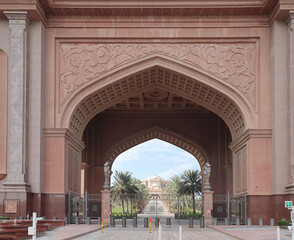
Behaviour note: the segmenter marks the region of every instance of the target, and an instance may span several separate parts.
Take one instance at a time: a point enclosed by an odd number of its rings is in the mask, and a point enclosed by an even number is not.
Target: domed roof
[[[151,176],[146,178],[146,180],[160,180],[164,181],[164,179],[162,177],[158,176],[155,174]]]

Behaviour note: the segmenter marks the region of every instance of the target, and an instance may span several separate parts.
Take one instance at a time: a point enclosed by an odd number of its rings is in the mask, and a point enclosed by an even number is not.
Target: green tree
[[[181,178],[181,187],[179,191],[180,194],[187,194],[191,195],[193,203],[193,214],[197,213],[196,212],[196,208],[195,199],[196,195],[200,195],[201,193],[201,176],[198,170],[187,170],[181,175],[180,180]]]
[[[165,201],[169,203],[169,206],[171,203],[172,209],[172,210],[177,209],[178,213],[180,209],[180,208],[184,209],[184,201],[181,201],[181,204],[179,200],[182,194],[180,193],[181,185],[181,179],[179,175],[175,175],[170,178],[170,182],[169,183],[165,189],[164,192],[166,198]],[[183,204],[183,206],[179,206],[182,204]]]
[[[119,199],[121,200],[122,210],[122,214],[126,213],[125,212],[124,206],[125,204],[125,199],[126,201],[129,194],[133,194],[138,191],[137,187],[133,184],[132,177],[130,172],[115,171],[114,180],[114,182],[112,188],[112,192],[114,196],[115,199]]]
[[[121,201],[122,209],[122,214],[126,213],[125,212],[124,206],[126,201],[127,209],[127,213],[129,213],[129,201],[131,204],[131,208],[133,211],[134,203],[134,197],[138,200],[142,199],[147,196],[147,191],[144,184],[138,179],[133,177],[131,173],[127,171],[125,172],[119,171],[115,171],[114,178],[114,182],[112,186],[112,193],[114,197],[115,200],[119,200]]]

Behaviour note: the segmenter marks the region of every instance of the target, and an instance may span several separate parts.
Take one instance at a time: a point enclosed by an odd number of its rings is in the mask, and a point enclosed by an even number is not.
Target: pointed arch
[[[194,102],[215,113],[225,121],[229,128],[234,139],[241,135],[246,129],[253,128],[256,124],[256,118],[254,110],[248,101],[235,89],[225,81],[221,81],[215,77],[197,69],[192,69],[173,61],[156,56],[147,60],[132,65],[110,75],[82,89],[79,94],[72,98],[61,117],[61,125],[68,128],[80,139],[87,124],[95,115],[127,98],[154,88],[162,88]]]
[[[188,152],[194,156],[198,160],[201,170],[208,161],[209,164],[209,157],[206,150],[198,143],[178,133],[173,130],[165,128],[161,126],[152,126],[136,132],[122,139],[111,146],[105,153],[103,158],[105,162],[109,162],[111,167],[117,156],[131,148],[136,146],[149,140],[156,138],[169,143],[182,149]]]

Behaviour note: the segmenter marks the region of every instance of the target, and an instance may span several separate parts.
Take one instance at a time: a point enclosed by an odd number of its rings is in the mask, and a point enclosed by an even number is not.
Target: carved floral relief
[[[255,60],[256,56],[255,43],[239,43],[223,44],[185,43],[181,44],[171,43],[163,43],[159,44],[141,43],[98,44],[80,43],[76,44],[68,43],[61,43],[59,56],[60,66],[59,73],[60,79],[60,106],[72,92],[86,83],[90,81],[94,81],[111,70],[136,60],[153,55],[166,56],[181,61],[188,66],[203,70],[231,84],[245,95],[249,100],[254,107],[255,105],[255,98],[256,72],[256,64]]]

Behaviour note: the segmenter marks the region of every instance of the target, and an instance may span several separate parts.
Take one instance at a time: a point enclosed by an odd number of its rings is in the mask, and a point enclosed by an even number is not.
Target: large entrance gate
[[[202,213],[202,202],[201,198],[195,199],[196,210],[197,208],[196,214],[192,214],[193,202],[191,196],[187,195],[183,196],[173,195],[128,195],[130,194],[120,195],[112,194],[111,199],[111,211],[112,225],[122,224],[122,218],[126,219],[126,225],[132,225],[135,217],[138,224],[143,224],[147,217],[154,224],[160,217],[162,224],[179,224],[186,225],[191,224],[191,217],[194,226],[200,226]],[[246,193],[236,196],[227,193],[226,195],[213,194],[213,214],[214,222],[211,224],[224,225],[245,225],[247,217],[247,197]],[[68,223],[100,223],[101,219],[102,194],[80,194],[68,193]]]
[[[70,223],[86,223],[88,220],[88,223],[93,222],[91,223],[100,222],[101,218],[101,216],[102,194],[88,194],[86,191],[85,194],[81,194],[69,193],[68,196],[68,215],[67,222]]]
[[[245,193],[241,195],[236,195],[238,196],[231,195],[228,191],[228,193],[224,195],[214,194],[213,197],[213,216],[216,221],[215,223],[219,225],[239,225],[239,224],[243,225],[247,224],[246,219],[247,221],[247,194]]]

